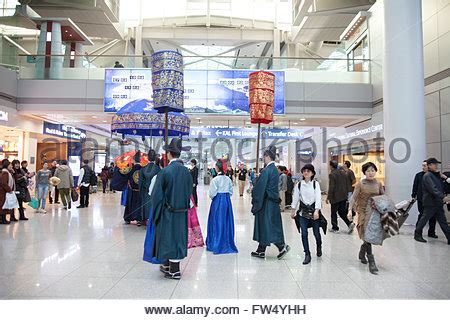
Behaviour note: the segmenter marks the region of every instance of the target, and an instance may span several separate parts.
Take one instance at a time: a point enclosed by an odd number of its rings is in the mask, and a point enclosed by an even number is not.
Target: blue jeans
[[[304,250],[304,252],[310,254],[309,242],[308,237],[308,228],[311,227],[313,228],[313,233],[315,237],[317,247],[321,247],[322,243],[320,232],[320,219],[315,220],[311,219],[308,219],[300,215],[299,219],[301,231],[302,242]]]
[[[39,201],[39,204],[38,209],[40,208],[45,209],[46,199],[49,189],[49,185],[47,184],[38,184],[36,189],[37,193],[36,195]]]

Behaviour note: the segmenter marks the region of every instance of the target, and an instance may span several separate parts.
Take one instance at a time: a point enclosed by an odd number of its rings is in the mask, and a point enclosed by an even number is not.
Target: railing
[[[280,70],[285,71],[286,81],[315,82],[333,82],[370,83],[369,71],[347,71],[350,60],[341,58],[321,58],[263,57],[205,56],[184,55],[184,70],[206,70],[210,71],[219,70]],[[104,80],[104,69],[113,68],[116,60],[126,68],[133,68],[137,65],[142,65],[142,69],[150,66],[151,56],[121,55],[77,55],[73,56],[63,55],[29,55],[19,54],[17,67],[20,79],[81,79]],[[370,60],[359,59],[351,61],[370,67]],[[45,68],[45,60],[50,62],[50,68]],[[75,67],[69,67],[71,58]]]

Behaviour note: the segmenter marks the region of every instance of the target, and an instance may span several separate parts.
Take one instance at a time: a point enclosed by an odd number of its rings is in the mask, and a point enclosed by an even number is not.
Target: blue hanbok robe
[[[230,197],[233,193],[232,181],[227,176],[219,175],[212,180],[209,191],[209,195],[212,201],[209,213],[206,242],[207,250],[217,254],[238,253],[234,240],[234,221],[232,205]]]

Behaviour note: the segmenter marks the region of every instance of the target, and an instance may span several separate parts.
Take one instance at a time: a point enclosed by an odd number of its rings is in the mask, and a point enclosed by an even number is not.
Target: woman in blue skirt
[[[212,200],[208,220],[207,236],[206,241],[207,250],[217,254],[238,253],[234,240],[234,222],[231,198],[230,198],[233,193],[232,181],[226,176],[227,168],[226,160],[219,159],[216,164],[216,171],[218,174],[212,181],[210,186],[209,195]]]

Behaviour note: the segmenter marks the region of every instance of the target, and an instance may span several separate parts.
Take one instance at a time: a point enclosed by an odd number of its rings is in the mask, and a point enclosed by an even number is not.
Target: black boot
[[[366,253],[366,249],[365,244],[362,244],[360,248],[359,255],[359,259],[363,264],[367,264]]]
[[[369,265],[369,269],[370,273],[374,274],[376,275],[379,270],[378,269],[375,263],[374,255],[372,254],[368,254],[367,256]]]
[[[305,258],[303,262],[303,265],[306,265],[310,263],[311,261],[311,254],[309,253],[305,253]]]
[[[419,234],[415,233],[414,238],[415,240],[419,242],[426,243],[427,241],[423,238],[422,234]]]
[[[0,222],[1,220],[0,224],[10,224],[10,220],[9,222],[6,218],[6,214],[2,214],[1,216],[0,214],[0,220],[1,218]]]
[[[160,265],[160,271],[165,274],[169,273],[169,261],[165,262],[165,263]]]
[[[180,280],[181,278],[180,266],[180,262],[169,262],[169,272],[165,274],[165,278],[177,280]]]
[[[321,257],[322,255],[322,248],[320,244],[318,247],[317,245],[317,257]]]
[[[19,221],[15,218],[15,215],[14,210],[11,210],[10,215],[10,222],[15,222]]]
[[[25,212],[22,208],[22,210],[19,210],[19,214],[20,214],[19,220],[25,221],[30,220],[25,216]]]

